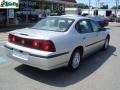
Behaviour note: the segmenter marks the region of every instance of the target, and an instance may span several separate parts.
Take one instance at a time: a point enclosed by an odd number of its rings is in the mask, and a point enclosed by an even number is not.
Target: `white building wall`
[[[105,16],[106,16],[106,12],[107,10],[111,10],[113,15],[114,13],[115,15],[115,9],[98,9],[98,15]],[[84,13],[88,13],[89,11],[89,9],[82,9],[82,15]],[[91,9],[90,11],[90,15],[94,16],[94,13],[95,9]],[[120,15],[120,8],[117,13],[117,15]]]
[[[65,8],[65,14],[78,14],[78,8]],[[115,15],[115,9],[98,9],[98,15],[105,16],[106,16],[106,12],[107,10],[111,10],[113,15],[114,13]],[[89,9],[81,9],[82,13],[82,14],[87,13],[89,13]],[[97,9],[91,9],[90,11],[90,15],[93,16],[94,16],[94,11]],[[120,8],[117,13],[117,15],[120,15]]]
[[[98,13],[98,15],[105,16],[106,16],[106,10],[99,10]]]
[[[78,8],[65,8],[65,14],[78,14]]]

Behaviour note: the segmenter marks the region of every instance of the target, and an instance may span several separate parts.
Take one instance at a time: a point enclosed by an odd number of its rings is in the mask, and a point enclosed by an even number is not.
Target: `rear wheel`
[[[80,67],[81,57],[82,57],[79,49],[78,49],[74,51],[72,55],[68,65],[68,69],[71,71],[75,71]]]

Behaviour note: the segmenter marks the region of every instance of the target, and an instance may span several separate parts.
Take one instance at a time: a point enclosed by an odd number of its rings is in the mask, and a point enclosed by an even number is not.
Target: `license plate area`
[[[29,56],[27,52],[24,52],[19,50],[13,49],[13,56],[20,59],[28,61],[26,60],[28,60],[28,56]]]

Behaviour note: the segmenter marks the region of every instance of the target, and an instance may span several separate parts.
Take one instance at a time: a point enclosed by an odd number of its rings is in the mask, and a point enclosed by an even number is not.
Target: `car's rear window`
[[[67,31],[67,29],[71,26],[74,21],[74,19],[63,18],[57,17],[48,17],[46,18],[41,20],[31,28],[41,30],[51,31],[62,32]]]

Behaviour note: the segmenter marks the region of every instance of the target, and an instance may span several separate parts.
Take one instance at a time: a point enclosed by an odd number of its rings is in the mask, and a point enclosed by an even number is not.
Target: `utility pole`
[[[115,13],[117,17],[118,12],[118,8],[119,0],[116,0],[116,4]]]
[[[100,11],[98,11],[100,7],[99,8],[100,4],[99,6],[100,2],[100,0],[95,0],[96,4],[96,10],[94,11],[96,16],[98,16],[98,12]]]
[[[89,11],[88,12],[90,16],[91,6],[91,0],[89,0]]]
[[[98,0],[94,0],[96,1],[96,9],[98,9]]]

